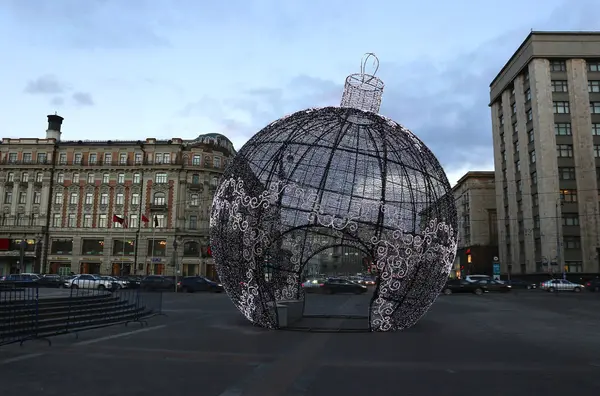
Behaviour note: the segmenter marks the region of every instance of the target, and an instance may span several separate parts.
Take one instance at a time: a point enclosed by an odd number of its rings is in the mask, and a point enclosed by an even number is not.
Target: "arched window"
[[[217,187],[218,183],[218,179],[217,177],[213,177],[211,181],[211,185],[214,187]]]
[[[199,243],[194,241],[188,241],[184,243],[184,249],[183,253],[184,257],[199,257],[200,253]]]
[[[162,206],[166,205],[166,197],[165,193],[161,192],[156,192],[153,197],[153,204],[156,205]]]
[[[199,206],[199,195],[197,194],[191,194],[190,199],[190,206],[194,206],[195,207]]]

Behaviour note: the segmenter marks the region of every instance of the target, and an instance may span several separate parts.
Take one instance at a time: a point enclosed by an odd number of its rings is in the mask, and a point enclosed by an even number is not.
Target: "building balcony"
[[[204,188],[204,184],[200,182],[190,182],[192,183],[188,183],[188,189],[190,190],[202,192]]]
[[[150,203],[150,210],[153,211],[159,212],[162,211],[167,211],[168,207],[167,204]]]
[[[36,166],[47,165],[51,165],[51,161],[47,160],[43,160],[39,161],[35,160],[22,161],[24,160],[16,161],[5,159],[1,161],[0,160],[0,164],[6,166]]]

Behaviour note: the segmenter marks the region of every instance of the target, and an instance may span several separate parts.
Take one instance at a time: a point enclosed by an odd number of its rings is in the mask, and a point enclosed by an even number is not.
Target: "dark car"
[[[446,284],[442,290],[442,294],[449,295],[455,293],[472,293],[478,295],[480,295],[487,291],[486,285],[482,284],[479,284],[479,282],[471,282],[464,280],[449,280]]]
[[[127,288],[133,289],[140,288],[142,278],[133,276],[122,276],[116,278],[127,283]]]
[[[595,278],[585,282],[585,288],[590,291],[596,292],[600,292],[600,278]]]
[[[367,292],[368,287],[349,280],[338,278],[327,278],[324,282],[319,284],[318,292],[329,294],[351,293],[356,294],[361,294]]]
[[[185,277],[178,283],[178,287],[181,291],[190,293],[202,291],[214,292],[219,293],[224,291],[222,284],[212,281],[204,277],[198,276],[191,276],[189,277]]]
[[[63,278],[59,275],[55,274],[47,274],[42,276],[37,282],[40,287],[59,288],[63,286],[64,282]]]
[[[512,290],[512,286],[509,285],[497,280],[491,279],[484,279],[473,282],[484,287],[485,291],[494,292],[508,292]]]
[[[37,286],[39,281],[41,277],[35,274],[11,274],[6,276],[5,276],[2,282],[4,287],[14,286],[15,287],[33,287]]]
[[[517,279],[510,279],[505,282],[506,284],[511,286],[514,289],[525,289],[529,290],[533,289],[537,289],[537,284],[535,283],[529,282],[525,280]]]
[[[175,281],[173,277],[164,276],[160,275],[150,275],[143,278],[140,283],[140,288],[147,291],[162,290],[175,290]]]

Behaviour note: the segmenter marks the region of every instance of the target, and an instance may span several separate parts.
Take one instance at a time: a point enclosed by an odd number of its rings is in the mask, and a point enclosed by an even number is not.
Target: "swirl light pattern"
[[[457,214],[448,180],[436,157],[415,135],[395,122],[374,113],[349,107],[328,107],[301,111],[274,122],[263,129],[244,145],[225,172],[214,198],[210,222],[212,251],[220,279],[232,301],[248,320],[263,327],[279,328],[276,301],[304,299],[301,278],[303,268],[312,256],[327,248],[343,245],[357,248],[373,259],[378,271],[378,279],[370,307],[370,327],[372,331],[391,331],[410,327],[424,314],[435,300],[447,279],[455,257],[457,244]]]

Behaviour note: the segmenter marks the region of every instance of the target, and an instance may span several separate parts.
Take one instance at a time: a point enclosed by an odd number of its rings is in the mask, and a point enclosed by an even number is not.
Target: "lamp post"
[[[41,235],[37,235],[36,237],[35,250],[35,259],[37,263],[36,267],[39,269],[39,273],[43,273],[45,272],[41,264],[41,255],[43,243],[41,239]]]
[[[562,204],[560,196],[556,199],[556,244],[557,242],[556,250],[557,260],[556,258],[557,263],[562,269],[562,273],[563,279],[566,279],[566,275],[565,266],[562,259],[561,250],[561,237],[560,233],[561,229],[561,215],[560,208]]]
[[[19,273],[21,273],[26,269],[24,260],[25,258],[25,250],[27,245],[27,241],[25,236],[24,235],[19,245],[20,249],[20,259],[18,269]]]
[[[178,282],[178,272],[177,253],[178,243],[176,237],[173,242],[174,255],[173,260],[174,260],[175,276],[175,292],[179,291],[178,290],[178,286],[177,288]]]

